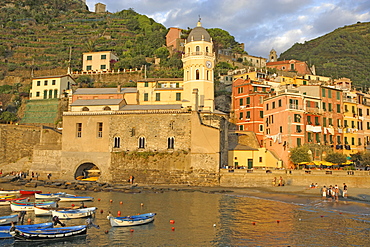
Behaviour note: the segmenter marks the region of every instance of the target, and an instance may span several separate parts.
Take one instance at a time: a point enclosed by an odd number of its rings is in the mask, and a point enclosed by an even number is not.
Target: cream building
[[[61,98],[67,96],[71,89],[71,86],[75,84],[74,79],[69,75],[61,75],[57,76],[49,76],[37,77],[32,79],[32,87],[30,90],[30,100],[50,99],[53,98]]]
[[[118,57],[115,55],[110,51],[102,51],[98,52],[93,52],[83,53],[83,64],[82,71],[85,72],[100,72],[111,71],[112,69],[111,61],[114,60],[114,61],[118,61]]]

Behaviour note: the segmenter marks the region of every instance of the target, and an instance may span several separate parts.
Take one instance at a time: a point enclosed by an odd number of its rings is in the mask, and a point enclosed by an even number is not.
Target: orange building
[[[171,27],[168,32],[166,36],[166,46],[168,47],[172,47],[172,50],[181,51],[185,50],[184,49],[184,39],[181,39],[182,31],[182,29],[174,27]]]
[[[238,130],[245,131],[252,131],[255,133],[259,143],[262,148],[263,142],[264,131],[263,112],[263,100],[269,96],[272,91],[270,86],[264,83],[263,83],[249,79],[246,80],[242,79],[238,79],[233,82],[232,93],[233,97],[232,104],[234,115],[235,124],[238,126]]]
[[[295,72],[299,75],[312,75],[312,71],[309,68],[306,62],[304,62],[296,60],[286,60],[282,61],[270,62],[266,63],[266,67],[269,68],[274,68],[278,70],[290,72]]]

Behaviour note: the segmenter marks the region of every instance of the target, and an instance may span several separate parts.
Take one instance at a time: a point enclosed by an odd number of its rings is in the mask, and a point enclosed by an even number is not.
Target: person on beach
[[[339,200],[339,188],[336,184],[335,186],[334,191],[334,197],[336,202],[340,201]]]
[[[321,189],[323,199],[326,199],[327,195],[327,190],[326,186],[323,186],[322,191]]]
[[[348,188],[346,184],[344,182],[343,184],[343,197],[346,198],[347,198],[347,190]]]
[[[275,176],[272,181],[272,186],[275,187],[276,185],[277,180]]]
[[[283,179],[280,175],[278,186],[284,186]]]

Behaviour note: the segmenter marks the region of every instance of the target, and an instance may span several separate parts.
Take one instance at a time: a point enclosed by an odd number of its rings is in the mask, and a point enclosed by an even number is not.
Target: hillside
[[[370,87],[370,81],[369,77],[370,71],[370,22],[360,23],[339,28],[328,34],[302,44],[297,43],[289,49],[281,54],[279,60],[298,59],[296,60],[307,61],[309,65],[315,65],[317,75],[329,76],[336,78],[346,77],[351,79],[356,86],[361,87]]]

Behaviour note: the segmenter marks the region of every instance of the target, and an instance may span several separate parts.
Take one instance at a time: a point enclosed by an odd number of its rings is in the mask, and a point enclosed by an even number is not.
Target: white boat
[[[7,199],[0,199],[0,206],[7,205],[11,205],[9,204],[13,201],[25,202],[29,199],[27,198],[11,198]]]
[[[35,193],[35,199],[40,200],[50,200],[59,199],[60,196],[63,196],[67,194],[64,192],[59,192],[57,193],[42,193],[44,194],[39,193]]]
[[[0,225],[7,225],[12,223],[13,221],[14,223],[18,222],[19,217],[18,214],[14,214],[16,215],[2,216],[0,218]]]
[[[12,211],[34,211],[34,207],[56,207],[57,203],[56,201],[50,201],[46,202],[34,203],[21,202],[17,201],[19,202],[11,202],[10,206]]]
[[[2,195],[6,194],[4,195],[16,194],[20,194],[20,190],[1,190],[0,193]]]
[[[34,207],[34,210],[35,216],[52,216],[52,211],[63,210],[67,210],[78,209],[78,207],[58,208],[51,207],[47,208],[43,207]]]
[[[115,217],[111,216],[111,215],[107,217],[110,222],[111,226],[115,227],[122,226],[133,226],[145,224],[149,223],[153,221],[154,221],[154,215],[155,217],[156,213],[147,213],[145,214],[137,215],[122,217]]]
[[[56,216],[60,219],[73,219],[87,217],[92,216],[95,212],[97,208],[95,207],[90,207],[86,208],[77,209],[65,210],[52,210],[51,212],[53,217]]]
[[[60,201],[62,201],[77,202],[82,201],[90,201],[94,200],[94,198],[89,196],[79,196],[67,194],[59,197]]]

